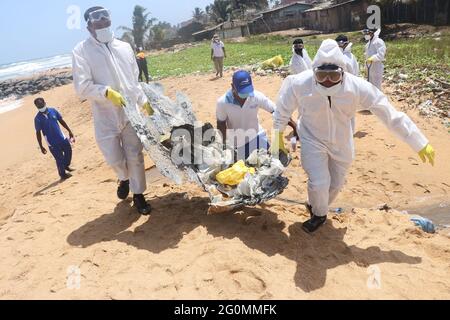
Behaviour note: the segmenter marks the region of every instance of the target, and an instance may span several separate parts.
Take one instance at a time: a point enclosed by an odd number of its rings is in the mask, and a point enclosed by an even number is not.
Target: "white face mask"
[[[41,113],[45,113],[47,111],[47,107],[45,107],[37,110]]]
[[[338,93],[342,86],[342,82],[333,86],[329,88],[327,88],[319,83],[317,82],[316,81],[315,86],[317,90],[322,96],[327,97],[332,97],[336,95]]]
[[[111,31],[110,27],[107,28],[95,30],[97,40],[102,43],[108,43],[112,41],[114,37],[114,33]]]
[[[369,35],[365,35],[364,37],[366,41],[370,41],[371,40],[371,36]]]

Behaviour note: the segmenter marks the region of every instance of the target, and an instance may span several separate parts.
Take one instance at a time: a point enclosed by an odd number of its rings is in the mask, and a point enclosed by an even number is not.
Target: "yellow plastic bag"
[[[246,166],[244,161],[242,160],[235,164],[230,168],[217,174],[216,179],[220,184],[225,185],[235,186],[240,184],[244,180],[246,173],[254,174],[256,173],[255,168],[250,168]]]
[[[267,60],[262,63],[262,67],[265,69],[271,69],[275,68],[280,67],[284,64],[284,61],[281,55],[279,55]]]

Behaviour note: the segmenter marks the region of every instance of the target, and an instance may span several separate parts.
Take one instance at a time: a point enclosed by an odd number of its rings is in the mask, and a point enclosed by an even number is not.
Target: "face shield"
[[[326,66],[320,67],[314,69],[314,74],[315,78],[318,83],[324,83],[327,81],[329,81],[335,84],[341,82],[343,78],[343,69],[335,65],[330,65]]]
[[[89,13],[89,20],[91,23],[95,23],[100,21],[103,19],[110,21],[111,21],[111,15],[109,10],[107,9],[100,9]]]

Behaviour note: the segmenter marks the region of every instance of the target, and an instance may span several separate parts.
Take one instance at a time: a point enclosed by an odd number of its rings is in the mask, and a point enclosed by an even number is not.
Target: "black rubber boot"
[[[129,182],[129,180],[125,181],[120,181],[119,186],[117,190],[117,195],[119,199],[123,200],[127,199],[130,191]]]
[[[76,170],[72,168],[68,166],[68,168],[67,166],[65,170],[68,172],[73,172]]]
[[[316,232],[319,228],[325,224],[327,220],[327,216],[321,217],[320,217],[313,215],[313,216],[310,220],[306,221],[303,225],[303,230],[308,233],[312,233]]]
[[[140,194],[138,195],[134,195],[133,198],[134,205],[137,209],[140,215],[148,215],[151,213],[152,209],[151,205],[147,203],[146,199],[145,199],[144,195]]]

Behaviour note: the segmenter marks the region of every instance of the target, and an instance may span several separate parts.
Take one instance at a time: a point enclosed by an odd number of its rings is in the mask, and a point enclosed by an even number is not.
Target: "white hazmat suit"
[[[311,69],[312,62],[310,58],[306,49],[303,49],[303,57],[295,52],[294,46],[292,49],[293,55],[290,62],[290,69],[291,75],[295,75],[307,70]]]
[[[346,62],[346,71],[358,77],[360,76],[360,67],[358,62],[355,56],[352,52],[352,49],[353,43],[349,43],[343,50],[344,57]],[[356,118],[353,118],[351,122],[352,126],[353,134],[357,133],[356,132]]]
[[[143,194],[146,189],[146,185],[143,149],[141,142],[126,116],[123,108],[117,107],[106,98],[106,90],[110,88],[122,94],[129,102],[141,106],[146,103],[147,99],[138,82],[139,71],[133,51],[129,44],[116,39],[106,44],[101,43],[92,37],[78,44],[73,51],[73,75],[75,89],[80,98],[90,100],[92,104],[96,139],[99,147],[106,161],[113,169],[121,181],[130,180],[130,189],[135,194]]]
[[[348,72],[356,76],[360,76],[360,67],[358,62],[356,58],[352,52],[352,49],[353,43],[349,43],[345,48],[343,51],[344,56],[346,60],[347,68],[347,72]]]
[[[428,141],[406,114],[396,111],[383,93],[370,83],[349,73],[344,73],[343,82],[329,91],[330,96],[326,96],[315,79],[313,71],[308,71],[299,75],[289,76],[284,82],[280,92],[276,110],[274,114],[274,130],[284,131],[291,115],[297,109],[300,115],[298,126],[302,147],[301,153],[302,164],[309,178],[308,189],[309,202],[312,207],[314,215],[321,217],[327,216],[329,206],[336,198],[345,183],[346,174],[355,156],[353,134],[351,124],[351,120],[358,110],[369,110],[380,119],[387,128],[410,146],[414,151],[419,152],[427,145]],[[320,66],[327,63],[337,65],[344,68],[345,64],[343,54],[334,40],[326,40],[322,45],[313,63],[313,68]]]
[[[380,29],[375,32],[374,36],[366,45],[365,53],[366,59],[373,58],[373,63],[366,62],[366,66],[368,74],[368,81],[374,85],[381,90],[382,86],[384,70],[384,64],[386,53],[386,46],[384,41],[379,37],[381,31]]]

